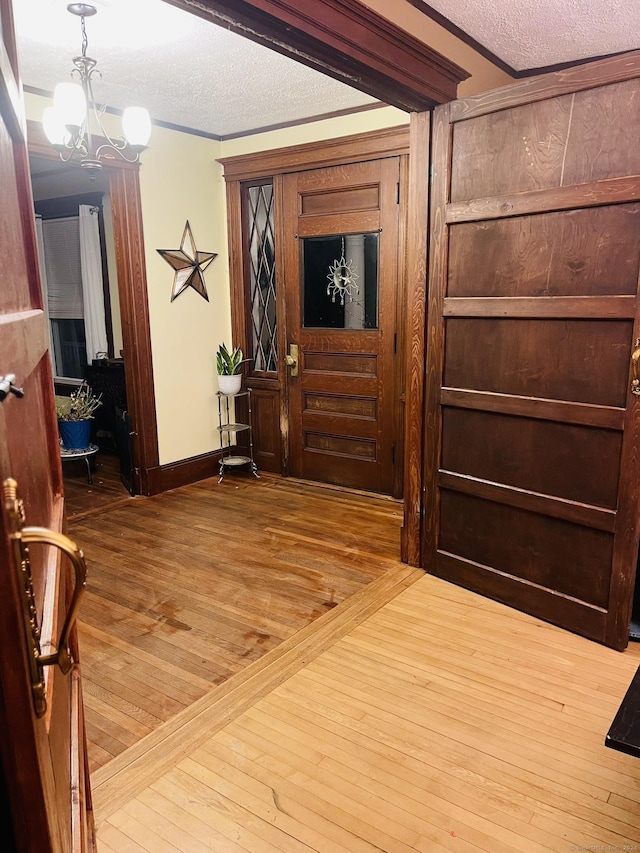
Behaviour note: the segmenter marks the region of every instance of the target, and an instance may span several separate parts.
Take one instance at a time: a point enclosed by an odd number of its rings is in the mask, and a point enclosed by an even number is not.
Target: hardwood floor
[[[66,460],[63,464],[66,515],[68,520],[77,520],[131,500],[131,496],[120,480],[120,467],[118,457],[113,453],[101,449],[92,461],[92,484],[88,482],[87,470],[85,460]]]
[[[211,693],[195,713],[126,764],[126,754],[94,775],[94,798],[100,853],[203,853],[207,851],[265,853],[280,851],[431,853],[541,853],[577,850],[638,850],[640,846],[640,761],[603,747],[604,736],[640,660],[637,644],[620,654],[437,579],[407,568],[383,594],[370,585],[308,627],[299,645],[292,638],[285,653],[275,650],[240,676],[222,706]]]
[[[316,486],[264,474],[261,479],[227,476],[221,485],[213,479],[150,498],[134,498],[100,512],[72,517],[68,531],[86,553],[89,579],[78,619],[90,768],[93,772],[193,705],[196,701],[351,596],[398,565],[401,504],[391,499]]]

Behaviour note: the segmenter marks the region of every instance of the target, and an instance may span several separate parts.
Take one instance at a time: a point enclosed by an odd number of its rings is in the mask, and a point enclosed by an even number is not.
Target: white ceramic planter
[[[236,374],[234,375],[218,375],[218,382],[220,393],[227,395],[232,395],[240,392],[242,381],[242,374]]]

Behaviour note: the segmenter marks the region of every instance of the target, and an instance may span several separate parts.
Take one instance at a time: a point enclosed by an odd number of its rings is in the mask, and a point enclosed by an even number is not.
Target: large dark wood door
[[[639,60],[637,56],[540,78],[481,97],[436,108],[434,119],[432,217],[427,370],[426,481],[427,506],[423,534],[423,565],[428,571],[621,650],[627,644],[632,591],[638,547],[639,405],[632,388],[631,361],[640,331],[637,300],[640,251],[640,150],[636,137],[640,125]]]
[[[395,455],[394,407],[400,404],[394,377],[396,313],[395,305],[398,268],[399,158],[390,158],[287,175],[284,180],[286,324],[289,352],[297,363],[288,367],[288,409],[289,471],[293,476],[384,493],[393,492]]]
[[[60,638],[82,560],[61,532],[63,517],[59,449],[53,403],[53,388],[36,261],[35,227],[28,168],[23,115],[19,89],[10,0],[0,0],[0,185],[3,189],[0,216],[0,377],[0,480],[0,584],[3,592],[0,608],[0,735],[2,793],[11,815],[11,827],[5,827],[5,845],[25,853],[62,853],[90,849],[92,830],[88,816],[89,793],[86,769],[79,669],[66,657],[60,665],[36,666],[33,649],[38,647],[43,655],[68,646]],[[12,393],[7,374],[15,375],[15,385],[24,391],[23,398]],[[75,564],[60,550],[61,544],[74,556]],[[34,543],[44,538],[54,542],[54,546]],[[70,641],[76,661],[75,636],[71,634]],[[21,534],[24,523],[32,529]]]

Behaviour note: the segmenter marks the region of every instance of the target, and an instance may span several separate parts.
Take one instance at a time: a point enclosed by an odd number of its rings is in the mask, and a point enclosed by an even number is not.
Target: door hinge
[[[397,352],[397,333],[394,333],[393,340],[393,353],[396,354]]]
[[[396,446],[394,442],[391,447],[391,458],[392,464],[395,464],[396,458]]]
[[[397,182],[397,191],[396,204],[399,204],[400,202],[400,182]]]

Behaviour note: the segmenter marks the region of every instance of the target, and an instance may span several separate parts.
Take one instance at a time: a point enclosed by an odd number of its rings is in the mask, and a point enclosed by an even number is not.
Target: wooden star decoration
[[[217,257],[217,253],[197,251],[189,222],[187,219],[179,249],[158,249],[157,251],[175,271],[171,302],[187,288],[191,287],[202,296],[205,300],[209,301],[203,273],[212,261]]]

